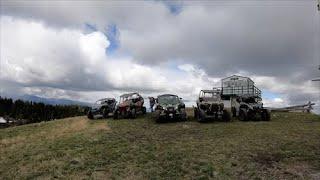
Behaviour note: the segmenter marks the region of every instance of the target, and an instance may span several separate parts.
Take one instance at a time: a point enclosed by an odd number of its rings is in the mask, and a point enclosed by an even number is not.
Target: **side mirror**
[[[201,98],[200,96],[199,101],[202,102],[203,100],[202,96]]]

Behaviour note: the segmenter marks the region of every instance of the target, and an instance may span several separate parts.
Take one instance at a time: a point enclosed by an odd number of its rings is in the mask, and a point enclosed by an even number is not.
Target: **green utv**
[[[159,95],[156,99],[156,101],[154,115],[156,122],[170,121],[177,120],[186,121],[187,115],[186,117],[185,104],[181,101],[183,100],[176,95],[170,94],[162,94],[164,95]]]

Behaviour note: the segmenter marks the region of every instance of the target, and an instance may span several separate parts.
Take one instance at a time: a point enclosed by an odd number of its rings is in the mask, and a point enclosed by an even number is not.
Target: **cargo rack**
[[[254,85],[252,86],[244,86],[226,87],[222,87],[222,95],[227,96],[238,96],[253,97],[257,97],[261,98],[261,90],[256,87]]]

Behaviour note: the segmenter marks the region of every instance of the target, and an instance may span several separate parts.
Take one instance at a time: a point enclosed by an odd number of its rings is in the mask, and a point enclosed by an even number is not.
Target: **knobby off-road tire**
[[[265,109],[266,113],[266,121],[270,121],[271,120],[271,116],[270,111],[266,110]]]
[[[132,109],[131,110],[131,118],[134,119],[136,118],[137,114],[136,113],[136,109],[134,108]]]
[[[250,120],[256,121],[260,121],[261,119],[255,115],[258,113],[256,110],[248,110],[247,114],[247,118],[248,122]]]
[[[91,111],[89,111],[87,115],[88,119],[94,120],[92,119],[94,119],[93,115]]]
[[[197,110],[198,113],[197,114],[198,118],[197,119],[198,122],[205,122],[206,121],[205,116],[206,115],[201,114],[200,110]]]
[[[158,110],[157,110],[153,112],[154,114],[154,118],[156,123],[161,123],[162,122],[160,117],[160,113],[162,113]]]
[[[187,121],[187,117],[186,112],[182,112],[181,117],[181,121]]]
[[[228,122],[231,120],[231,116],[229,112],[227,110],[223,110],[223,114],[222,117],[223,121]]]
[[[194,109],[194,118],[199,122],[204,122],[205,121],[203,117],[203,115],[201,115],[201,113],[199,109],[195,108]]]
[[[146,107],[142,107],[142,114],[146,114]]]
[[[248,120],[247,111],[244,109],[240,109],[239,114],[239,120],[242,121],[247,121]]]
[[[236,117],[237,116],[236,112],[236,108],[234,107],[231,108],[232,113],[232,117]]]
[[[103,118],[108,118],[109,111],[108,113],[108,111],[105,107],[103,110]]]
[[[261,120],[264,121],[270,121],[270,112],[269,111],[265,109],[265,111],[264,109],[261,113]]]
[[[196,108],[194,108],[194,119],[198,120],[198,109]]]
[[[115,119],[115,120],[119,118],[119,114],[118,111],[115,111],[113,115],[113,119]]]

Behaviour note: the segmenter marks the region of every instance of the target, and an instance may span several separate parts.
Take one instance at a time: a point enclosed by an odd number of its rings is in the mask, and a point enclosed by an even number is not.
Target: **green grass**
[[[294,113],[273,113],[271,122],[242,122],[235,120],[229,123],[218,122],[210,123],[198,123],[191,117],[185,122],[155,124],[149,115],[133,120],[128,119],[118,120],[102,120],[90,121],[85,117],[78,117],[21,126],[4,129],[0,129],[0,179],[50,179],[54,178],[67,179],[214,179],[294,179],[320,179],[320,117],[312,114]]]

